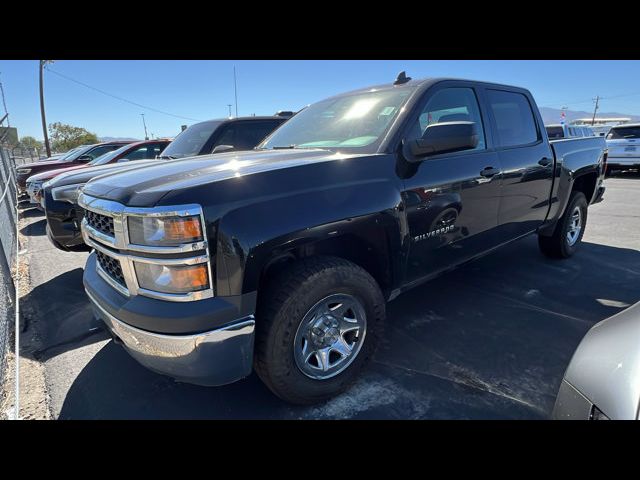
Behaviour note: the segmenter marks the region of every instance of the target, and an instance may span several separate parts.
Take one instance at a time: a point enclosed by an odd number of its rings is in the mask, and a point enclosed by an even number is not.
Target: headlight
[[[178,246],[182,244],[199,242],[203,240],[202,228],[199,216],[195,215],[193,216],[179,217],[153,217],[149,216],[141,217],[132,216],[128,218],[129,241],[133,244],[151,246]]]
[[[195,265],[180,266],[164,265],[134,262],[135,269],[138,281],[139,287],[149,290],[163,293],[176,294],[186,293],[203,290],[209,288],[209,281],[206,263]]]
[[[17,170],[17,173],[20,175],[26,175],[30,173],[32,169],[26,168],[28,169],[21,169]]]
[[[78,197],[80,193],[80,189],[85,185],[83,184],[74,184],[58,187],[52,188],[52,196],[54,200],[59,201],[63,201],[68,202],[73,204],[77,204]],[[47,185],[45,184],[43,188]]]

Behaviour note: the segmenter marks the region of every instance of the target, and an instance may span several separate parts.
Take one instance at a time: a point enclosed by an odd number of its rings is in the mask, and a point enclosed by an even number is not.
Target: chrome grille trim
[[[119,203],[91,197],[81,193],[77,202],[82,209],[112,218],[113,222],[114,237],[109,236],[88,224],[86,216],[80,224],[84,241],[89,246],[107,256],[119,261],[126,286],[125,288],[97,263],[97,273],[124,296],[141,295],[164,300],[181,302],[198,300],[214,297],[212,270],[208,248],[207,233],[202,208],[198,205],[189,205],[177,207],[162,207],[140,208],[127,207]],[[200,216],[204,241],[184,244],[174,247],[159,247],[143,246],[129,243],[127,216]],[[207,263],[207,270],[209,278],[209,289],[181,294],[171,294],[147,290],[139,286],[133,262],[167,265],[191,265]],[[162,258],[163,254],[183,253],[194,252],[196,256],[185,258]],[[139,252],[157,255],[153,257],[135,255]]]

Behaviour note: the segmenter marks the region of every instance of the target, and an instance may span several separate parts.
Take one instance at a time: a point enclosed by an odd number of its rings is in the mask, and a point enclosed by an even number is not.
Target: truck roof
[[[386,90],[402,88],[411,88],[421,91],[426,89],[437,83],[445,81],[454,81],[471,82],[475,84],[479,84],[484,86],[508,88],[509,89],[524,91],[525,89],[521,87],[510,85],[468,79],[451,77],[426,77],[428,78],[416,79],[410,79],[410,80],[400,84],[396,84],[393,82],[365,87],[335,95],[331,99],[358,94],[365,93],[374,90]]]
[[[193,125],[212,122],[229,123],[240,121],[249,121],[272,120],[288,120],[291,116],[277,115],[264,115],[262,116],[247,116],[231,117],[211,119],[199,122],[194,123]]]

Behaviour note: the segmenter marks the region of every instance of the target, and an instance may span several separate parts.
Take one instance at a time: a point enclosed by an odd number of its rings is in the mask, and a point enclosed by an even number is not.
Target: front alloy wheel
[[[355,297],[345,294],[333,294],[319,301],[306,313],[297,330],[294,341],[294,356],[296,364],[302,373],[311,378],[319,380],[324,380],[339,374],[351,364],[357,356],[364,341],[366,330],[366,315],[364,307]]]

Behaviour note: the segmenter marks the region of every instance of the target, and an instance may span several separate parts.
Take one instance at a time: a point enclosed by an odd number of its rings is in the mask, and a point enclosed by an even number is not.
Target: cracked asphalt
[[[535,237],[524,239],[402,295],[388,305],[388,333],[373,364],[351,390],[325,404],[311,407],[291,407],[273,396],[255,375],[226,387],[208,388],[182,384],[144,369],[109,339],[100,322],[93,318],[81,281],[87,254],[60,252],[46,238],[44,216],[35,209],[22,210],[26,225],[22,230],[27,239],[25,256],[29,259],[32,291],[22,298],[23,336],[33,335],[38,341],[25,354],[44,364],[51,417],[65,419],[294,419],[548,419],[563,374],[575,348],[591,326],[640,300],[640,176],[624,176],[608,179],[605,201],[589,209],[588,225],[580,252],[567,261],[551,261],[540,254]]]

